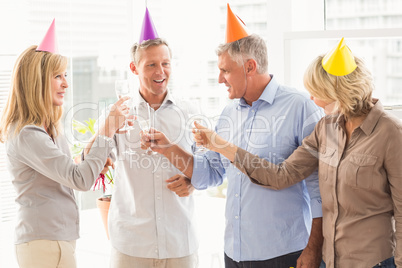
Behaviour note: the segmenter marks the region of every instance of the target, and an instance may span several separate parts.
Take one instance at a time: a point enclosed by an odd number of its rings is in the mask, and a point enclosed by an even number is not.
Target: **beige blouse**
[[[354,130],[347,145],[344,116],[327,116],[318,123],[311,135],[305,138],[302,145],[286,160],[279,165],[274,165],[239,148],[234,163],[238,168],[248,175],[253,182],[274,189],[285,188],[302,180],[309,175],[318,167],[320,189],[322,198],[324,243],[323,252],[323,257],[327,267],[371,267],[395,254],[395,260],[397,267],[402,266],[402,157],[402,121],[386,113],[379,101],[375,100],[375,105],[361,125]],[[395,232],[393,226],[393,217],[395,221]]]
[[[61,133],[53,141],[43,128],[31,125],[27,125],[15,136],[6,141],[7,163],[16,193],[17,213],[15,233],[15,244],[20,244],[35,240],[45,239],[50,240],[60,240],[71,241],[79,238],[79,214],[74,195],[73,189],[83,191],[89,190],[105,164],[108,155],[115,146],[103,138],[98,136],[89,153],[81,164],[75,164],[72,159],[67,140]]]

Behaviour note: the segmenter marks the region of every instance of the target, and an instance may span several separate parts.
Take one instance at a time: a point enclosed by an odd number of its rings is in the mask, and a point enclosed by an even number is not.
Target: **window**
[[[402,41],[402,29],[398,23],[391,25],[387,24],[386,18],[391,17],[393,21],[398,22],[398,18],[402,19],[402,10],[396,9],[400,5],[396,2],[370,1],[342,1],[326,0],[326,20],[321,20],[322,30],[310,31],[297,32],[289,31],[285,33],[285,82],[303,90],[303,74],[309,63],[319,54],[324,54],[334,47],[341,37],[345,37],[348,45],[355,54],[363,58],[368,65],[374,77],[376,90],[374,91],[373,96],[380,99],[384,105],[396,105],[402,102],[400,95],[395,88],[400,82],[400,78],[402,59],[400,49],[400,45]],[[386,5],[391,4],[394,11],[389,15],[390,7]]]
[[[15,203],[14,205],[15,194],[14,190],[11,184],[11,179],[8,171],[6,165],[5,147],[3,143],[0,143],[0,172],[1,176],[0,183],[0,223],[2,222],[9,221],[13,219],[15,215]],[[13,64],[16,58],[13,54],[3,54],[0,51],[0,112],[4,106],[5,106],[9,90]]]

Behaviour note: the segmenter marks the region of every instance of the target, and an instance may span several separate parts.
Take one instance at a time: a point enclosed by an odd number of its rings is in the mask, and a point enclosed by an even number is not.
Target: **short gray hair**
[[[216,51],[217,55],[219,56],[228,51],[229,56],[236,62],[240,65],[243,65],[244,60],[253,59],[257,62],[257,73],[263,74],[268,72],[268,60],[267,49],[265,41],[259,36],[255,34],[251,35],[236,41],[219,45]]]
[[[172,53],[170,48],[168,44],[164,39],[160,38],[155,38],[157,39],[152,39],[142,42],[141,44],[137,43],[134,44],[131,49],[131,54],[132,60],[136,66],[140,62],[141,58],[141,52],[146,49],[152,46],[155,46],[164,45],[168,48],[170,56],[171,59],[172,57]]]

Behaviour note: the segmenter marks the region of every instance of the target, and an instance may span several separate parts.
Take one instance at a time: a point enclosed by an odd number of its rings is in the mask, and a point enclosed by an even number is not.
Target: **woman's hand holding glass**
[[[134,99],[130,98],[129,100],[125,101],[125,105],[128,107],[128,111],[126,115],[126,119],[124,125],[116,133],[122,134],[126,134],[127,142],[129,144],[131,140],[131,132],[134,128],[134,122],[137,118],[138,114],[138,109],[137,104]],[[115,88],[116,94],[119,99],[125,96],[130,96],[134,95],[129,84],[128,80],[115,80]],[[129,146],[123,153],[128,154],[136,154],[136,151],[132,150]]]
[[[105,121],[105,127],[104,132],[106,133],[100,133],[100,134],[112,137],[116,132],[119,129],[125,124],[126,120],[126,115],[127,115],[129,111],[128,107],[123,103],[131,98],[127,97],[129,96],[125,96],[120,99],[114,104],[111,107],[110,112],[107,117]]]
[[[126,96],[130,97],[131,91],[128,81],[129,80],[116,80],[115,83],[115,91],[118,98],[119,99]],[[131,115],[135,112],[132,109],[134,108],[132,99],[128,99],[125,103],[129,110],[127,114],[127,116],[131,116],[130,119],[132,119]],[[128,124],[126,120],[125,123],[123,127],[119,129],[119,133],[124,133],[129,130],[133,129],[132,124]]]

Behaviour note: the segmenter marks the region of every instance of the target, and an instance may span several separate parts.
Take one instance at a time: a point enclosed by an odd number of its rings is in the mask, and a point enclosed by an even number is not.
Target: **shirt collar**
[[[175,104],[176,101],[175,100],[172,94],[171,94],[169,89],[167,89],[167,94],[164,99],[161,105],[161,107],[165,105],[170,103]],[[135,97],[137,101],[138,104],[143,105],[141,104],[146,103],[145,99],[141,96],[139,89],[138,89],[135,94],[136,95]]]
[[[265,88],[258,100],[257,100],[254,102],[258,102],[259,100],[264,101],[270,104],[273,104],[276,94],[277,91],[279,87],[279,84],[276,79],[273,75],[269,75],[271,76],[271,80],[270,81]],[[244,99],[245,98],[241,98],[239,102],[239,105],[242,106],[248,106],[248,105]]]
[[[373,99],[374,106],[371,109],[367,116],[362,123],[360,127],[362,130],[366,135],[370,135],[373,131],[379,120],[384,111],[383,107],[381,103],[378,99]]]
[[[367,116],[359,127],[367,136],[371,134],[376,126],[379,119],[384,112],[383,106],[382,106],[381,102],[377,99],[373,98],[372,100],[374,105],[371,109]],[[338,125],[344,125],[345,123],[345,119],[343,114],[340,114],[337,120]]]

